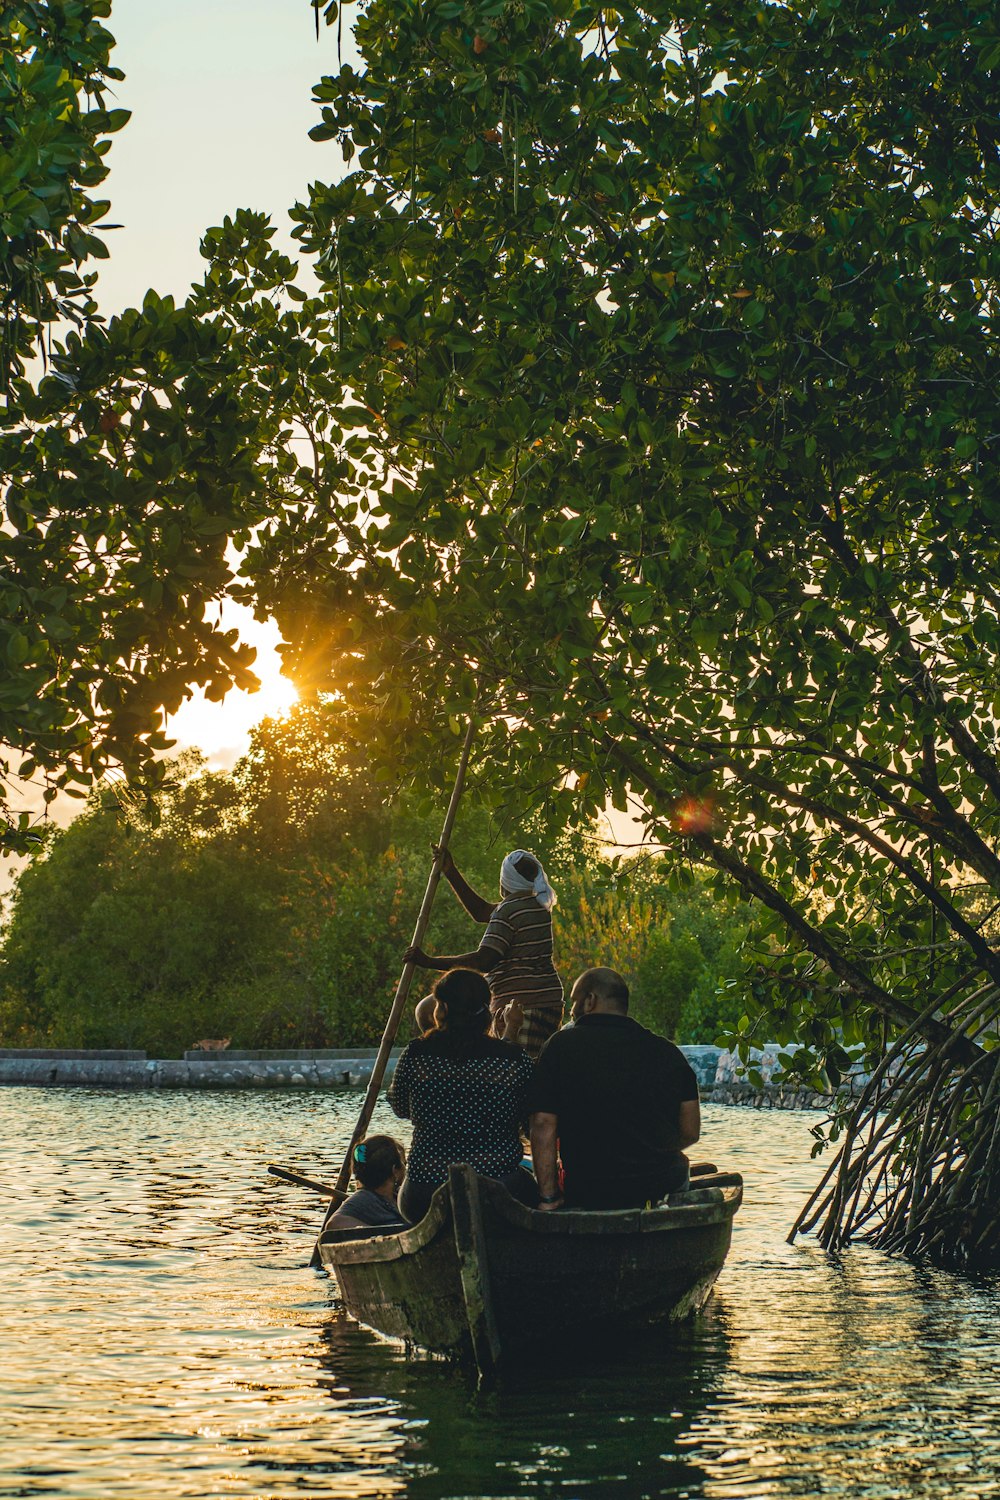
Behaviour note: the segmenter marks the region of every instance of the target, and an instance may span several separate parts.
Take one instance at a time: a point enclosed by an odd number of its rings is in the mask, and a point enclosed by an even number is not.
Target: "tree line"
[[[256,728],[249,752],[231,773],[208,771],[193,752],[172,762],[151,808],[96,794],[69,827],[51,832],[45,850],[17,880],[0,948],[0,1046],[142,1047],[152,1055],[175,1055],[202,1039],[228,1037],[235,1048],[334,1047],[377,1043],[422,895],[440,815],[419,809],[413,796],[390,803],[347,749],[330,737],[329,716],[309,705]],[[740,1015],[745,915],[697,882],[673,890],[662,862],[646,855],[612,868],[592,836],[564,837],[547,846],[545,832],[530,815],[515,822],[516,842],[534,840],[558,886],[557,963],[567,983],[592,962],[612,961],[630,976],[638,1018],[685,1041],[711,1040]],[[486,893],[496,890],[500,860],[513,831],[471,808],[460,819],[453,844],[471,881]],[[444,888],[432,916],[431,940],[439,952],[469,951],[477,931]]]

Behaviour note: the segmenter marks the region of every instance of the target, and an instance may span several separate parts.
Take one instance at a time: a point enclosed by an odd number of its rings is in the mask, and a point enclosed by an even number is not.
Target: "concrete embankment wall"
[[[817,1093],[810,1090],[767,1084],[759,1088],[744,1082],[736,1082],[717,1085],[701,1092],[701,1102],[758,1108],[797,1109],[830,1111],[838,1096]]]
[[[189,1051],[183,1059],[148,1059],[145,1052],[132,1050],[0,1049],[0,1085],[77,1086],[146,1089],[332,1089],[366,1087],[371,1075],[376,1054],[374,1049],[343,1049],[264,1051]],[[759,1089],[740,1079],[718,1077],[727,1069],[728,1055],[711,1046],[682,1046],[698,1076],[703,1102],[757,1107],[793,1109],[829,1109],[832,1098],[772,1082]],[[393,1050],[385,1076],[390,1079],[400,1048]]]
[[[144,1052],[0,1049],[0,1084],[134,1088],[230,1089],[277,1088],[336,1088],[365,1086],[370,1078],[376,1053],[371,1049],[332,1049],[314,1052],[191,1052],[182,1059],[148,1059]],[[386,1076],[391,1077],[398,1049],[391,1054]]]

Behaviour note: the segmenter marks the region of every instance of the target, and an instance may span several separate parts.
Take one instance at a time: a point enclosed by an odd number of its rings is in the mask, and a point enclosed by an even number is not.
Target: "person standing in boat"
[[[413,1132],[405,1176],[399,1194],[399,1210],[412,1223],[424,1217],[435,1189],[447,1179],[449,1166],[466,1162],[482,1175],[500,1180],[513,1194],[533,1207],[536,1196],[534,1179],[521,1168],[521,1134],[533,1065],[523,1049],[490,1035],[490,989],[481,972],[458,967],[436,979],[432,990],[435,1000],[434,1029],[408,1044],[401,1052],[386,1098],[397,1117],[412,1120]]]
[[[563,987],[553,963],[552,909],[557,900],[540,862],[526,850],[515,850],[505,856],[500,869],[500,903],[493,902],[475,892],[458,870],[449,851],[434,850],[441,860],[442,872],[470,917],[487,927],[478,949],[463,955],[432,957],[416,946],[407,949],[404,959],[420,967],[440,970],[471,968],[485,974],[490,988],[494,1035],[523,1047],[534,1061],[545,1043],[559,1028],[563,1012]]]
[[[530,1096],[532,1157],[543,1211],[563,1206],[588,1210],[640,1208],[688,1185],[689,1166],[684,1150],[700,1138],[700,1108],[696,1075],[681,1050],[669,1040],[647,1030],[628,1015],[629,989],[623,977],[611,968],[589,968],[574,984],[571,996],[572,1024],[549,1040],[537,1065]],[[558,1158],[562,1158],[564,1189],[559,1185]]]

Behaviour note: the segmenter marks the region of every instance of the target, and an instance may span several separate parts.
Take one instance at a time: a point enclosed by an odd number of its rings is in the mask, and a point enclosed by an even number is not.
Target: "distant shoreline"
[[[137,1090],[163,1089],[212,1090],[339,1090],[365,1087],[370,1079],[377,1048],[320,1049],[188,1051],[182,1059],[149,1059],[143,1051],[120,1049],[16,1049],[0,1048],[0,1086],[89,1087]],[[833,1097],[773,1082],[758,1088],[743,1080],[715,1082],[715,1072],[721,1052],[717,1047],[681,1045],[698,1075],[704,1103],[763,1108],[829,1110]],[[390,1078],[401,1048],[393,1049],[385,1077]]]

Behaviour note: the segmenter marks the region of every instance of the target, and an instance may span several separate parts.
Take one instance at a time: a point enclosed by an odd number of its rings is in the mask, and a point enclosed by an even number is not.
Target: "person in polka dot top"
[[[398,1060],[387,1098],[397,1117],[412,1120],[413,1135],[397,1206],[410,1223],[419,1220],[426,1212],[435,1189],[445,1181],[451,1164],[467,1163],[482,1175],[500,1180],[519,1199],[532,1207],[538,1198],[533,1177],[520,1166],[522,1154],[521,1131],[533,1065],[523,1048],[488,1035],[491,1020],[489,984],[480,972],[457,967],[442,975],[431,988],[435,1000],[434,1029],[406,1045]]]

